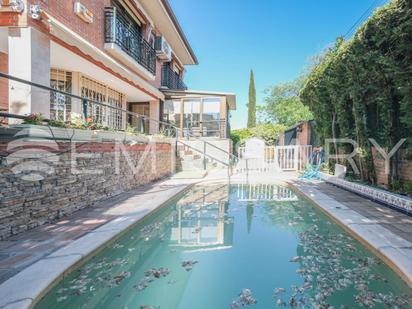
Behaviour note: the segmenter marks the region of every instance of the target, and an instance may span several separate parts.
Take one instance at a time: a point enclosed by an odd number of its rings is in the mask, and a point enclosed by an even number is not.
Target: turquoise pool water
[[[290,189],[268,185],[252,186],[244,185],[220,186],[198,186],[149,217],[115,242],[111,244],[60,282],[37,304],[36,308],[80,308],[147,309],[154,308],[169,309],[278,308],[412,308],[412,291],[395,273],[310,203],[298,197]]]

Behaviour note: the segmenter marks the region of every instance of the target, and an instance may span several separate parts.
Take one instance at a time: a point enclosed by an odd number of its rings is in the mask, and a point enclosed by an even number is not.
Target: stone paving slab
[[[370,219],[374,219],[377,223],[381,224],[395,234],[404,238],[410,242],[412,242],[412,217],[406,215],[393,209],[377,203],[355,194],[326,183],[321,183],[316,185],[316,189],[323,193],[327,194],[337,200],[342,204],[349,208]]]
[[[345,228],[360,240],[382,258],[412,287],[412,218],[404,214],[332,185],[322,182],[291,181],[290,184],[301,193],[325,211]]]
[[[125,193],[101,202],[94,207],[83,209],[68,217],[51,224],[45,225],[0,242],[0,308],[27,308],[55,281],[82,259],[101,247],[127,229],[199,180],[178,177],[140,187],[136,190]]]

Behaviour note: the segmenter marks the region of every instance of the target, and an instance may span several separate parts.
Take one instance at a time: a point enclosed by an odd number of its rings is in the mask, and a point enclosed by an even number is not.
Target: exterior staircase
[[[228,168],[226,164],[220,163],[218,159],[214,159],[211,155],[204,155],[200,149],[196,149],[192,147],[185,145],[181,143],[178,143],[177,148],[177,170],[182,172],[183,171],[208,171],[214,169]]]

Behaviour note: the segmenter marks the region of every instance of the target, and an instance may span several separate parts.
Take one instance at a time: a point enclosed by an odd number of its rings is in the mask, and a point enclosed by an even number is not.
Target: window
[[[202,122],[203,126],[203,136],[219,136],[221,129],[222,124],[220,114],[220,108],[221,104],[220,102],[220,98],[203,98],[203,118]]]
[[[200,103],[200,99],[185,99],[184,102],[184,128],[190,129],[195,128],[199,128],[200,126],[200,109],[201,105]]]
[[[84,76],[81,76],[81,97],[85,98],[102,103],[106,102],[106,86],[103,84]],[[91,118],[90,120],[96,123],[103,124],[103,107],[99,105],[95,104],[89,104],[87,112],[87,118]]]
[[[51,102],[50,109],[50,118],[54,120],[63,121],[70,121],[71,105],[71,97],[55,92],[51,92],[50,97]],[[51,69],[50,76],[51,76],[50,83],[50,87],[54,89],[70,93],[72,92],[72,73],[70,72],[58,69]]]
[[[111,111],[108,115],[108,121],[107,126],[120,130],[124,129],[123,123],[124,124],[125,113],[119,110],[111,109]],[[125,102],[125,95],[113,89],[109,88],[108,88],[107,94],[108,92],[108,104],[117,108],[122,109],[123,105],[123,102]]]
[[[123,108],[126,98],[125,94],[122,93],[111,88],[104,84],[82,75],[81,80],[81,96],[85,98],[112,106],[118,108]],[[87,117],[94,122],[114,129],[121,130],[125,128],[125,115],[122,111],[110,108],[95,104],[88,104]]]

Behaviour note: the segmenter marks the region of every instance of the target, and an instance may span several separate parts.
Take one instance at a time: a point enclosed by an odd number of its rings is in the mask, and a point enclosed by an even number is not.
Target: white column
[[[16,77],[46,86],[50,86],[50,41],[47,35],[31,27],[23,28],[14,28],[10,27],[8,35],[9,61],[9,74]],[[48,119],[50,115],[50,95],[49,91],[44,90],[17,82],[10,81],[9,102],[9,106],[10,112],[23,115],[34,113],[41,113]]]

